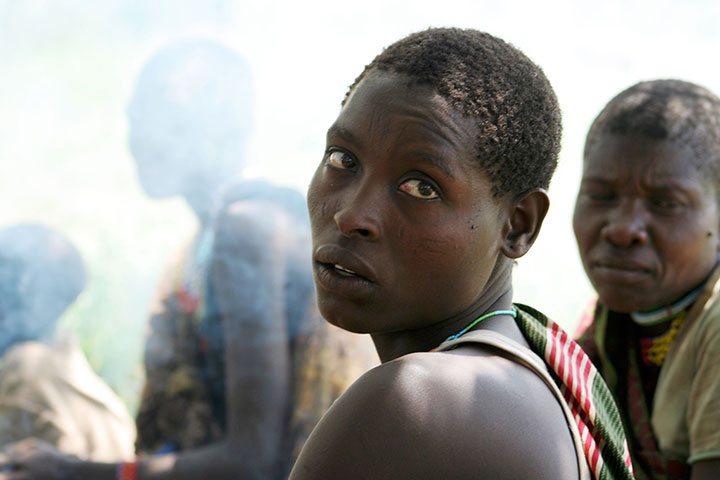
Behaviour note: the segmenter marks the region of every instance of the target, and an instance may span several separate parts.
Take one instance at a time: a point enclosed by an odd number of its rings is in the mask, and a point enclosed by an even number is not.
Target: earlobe
[[[538,235],[549,206],[549,199],[545,189],[535,189],[511,204],[504,233],[504,243],[500,250],[509,258],[516,259],[526,254],[535,241]]]

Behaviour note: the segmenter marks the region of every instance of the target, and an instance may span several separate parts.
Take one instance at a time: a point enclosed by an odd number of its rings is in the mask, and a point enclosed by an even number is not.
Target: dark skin
[[[701,283],[709,274],[717,261],[720,226],[716,188],[695,165],[694,155],[691,150],[678,148],[670,143],[629,136],[610,135],[600,139],[585,160],[582,181],[575,209],[574,230],[585,269],[602,302],[613,310],[626,313],[653,309],[675,300]]]
[[[327,150],[307,194],[311,218],[317,296],[322,315],[332,323],[352,331],[370,333],[383,364],[362,376],[331,408],[312,433],[291,474],[291,479],[345,478],[578,478],[578,459],[560,406],[539,378],[524,367],[487,348],[466,345],[449,352],[427,352],[486,312],[512,307],[512,260],[523,255],[534,242],[548,207],[548,197],[540,188],[516,199],[493,197],[488,177],[474,165],[475,125],[428,87],[412,85],[406,76],[374,71],[358,85],[328,133]],[[510,316],[495,316],[481,323],[478,328],[495,330],[525,345],[525,340]]]
[[[720,215],[715,184],[697,166],[700,162],[689,147],[679,147],[667,141],[649,139],[632,135],[605,135],[597,140],[585,160],[582,181],[575,209],[574,228],[579,249],[586,272],[597,292],[601,303],[614,311],[626,313],[653,309],[674,301],[703,282],[716,264],[720,247]],[[720,478],[720,460],[697,461],[692,467],[692,480]]]

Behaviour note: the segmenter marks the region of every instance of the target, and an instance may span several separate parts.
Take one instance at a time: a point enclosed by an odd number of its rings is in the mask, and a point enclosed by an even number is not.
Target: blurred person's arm
[[[222,313],[225,348],[227,435],[224,441],[207,447],[169,455],[146,458],[140,462],[139,479],[195,479],[200,478],[265,479],[277,477],[278,458],[283,449],[283,440],[289,405],[290,379],[290,353],[286,320],[284,316],[285,252],[283,243],[287,226],[285,215],[270,207],[249,202],[239,202],[228,207],[218,218],[211,276],[219,307]]]

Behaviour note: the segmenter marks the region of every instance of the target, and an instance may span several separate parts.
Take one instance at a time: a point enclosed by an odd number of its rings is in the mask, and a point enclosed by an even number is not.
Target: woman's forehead
[[[715,175],[708,174],[710,169],[705,165],[706,159],[699,156],[696,151],[689,146],[663,139],[653,139],[638,135],[618,135],[608,134],[601,137],[585,158],[583,172],[583,181],[597,181],[610,183],[619,182],[623,183],[634,182],[654,189],[671,188],[696,190],[714,194],[717,190]]]
[[[358,140],[367,140],[369,134],[377,138],[392,134],[397,142],[404,136],[422,136],[452,145],[458,150],[469,151],[474,155],[477,129],[473,121],[449,105],[448,101],[428,86],[416,83],[407,75],[388,72],[377,72],[373,71],[357,85],[349,97],[336,121],[329,129],[329,134],[338,134]]]
[[[701,168],[703,161],[691,147],[664,139],[657,139],[635,134],[602,134],[584,158],[585,169],[604,169],[611,167],[627,170],[652,168],[670,172],[685,172],[689,170],[697,170]]]
[[[418,83],[411,77],[404,74],[374,70],[367,75],[352,91],[341,112],[348,110],[352,111],[369,108],[376,109],[385,106],[403,109],[408,112],[437,119],[440,125],[459,117],[463,117],[436,90],[427,85]]]

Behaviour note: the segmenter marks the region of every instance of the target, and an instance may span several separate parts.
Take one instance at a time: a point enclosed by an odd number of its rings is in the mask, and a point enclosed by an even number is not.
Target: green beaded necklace
[[[430,350],[431,352],[436,351],[439,347],[445,343],[456,339],[467,333],[471,329],[479,323],[486,319],[494,316],[503,315],[509,315],[516,319],[517,311],[513,306],[513,310],[496,310],[485,314],[479,317],[472,322],[464,328],[455,334],[451,335],[444,340],[441,344],[434,348]]]

